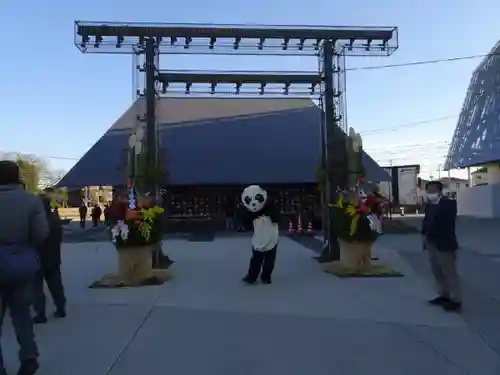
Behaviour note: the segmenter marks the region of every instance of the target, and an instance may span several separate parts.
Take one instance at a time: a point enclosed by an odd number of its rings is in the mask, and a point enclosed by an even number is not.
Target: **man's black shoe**
[[[54,316],[58,318],[64,318],[66,317],[66,313],[65,309],[58,309],[54,312]]]
[[[246,276],[241,280],[245,283],[249,285],[252,285],[256,283],[256,280],[253,280],[251,279],[247,276]]]
[[[442,305],[450,301],[448,297],[444,296],[440,296],[438,297],[433,299],[427,302],[431,305],[433,305],[437,306]]]
[[[460,312],[462,308],[462,303],[460,302],[448,300],[448,301],[442,304],[442,306],[445,311],[452,312]]]
[[[36,324],[43,324],[47,323],[47,319],[45,315],[43,315],[37,314],[33,319],[33,323]]]
[[[37,360],[38,359],[30,359],[22,362],[20,367],[17,373],[17,375],[34,375],[37,371],[39,368],[39,364]]]
[[[262,283],[267,285],[272,284],[272,280],[270,279],[261,279],[261,281]]]

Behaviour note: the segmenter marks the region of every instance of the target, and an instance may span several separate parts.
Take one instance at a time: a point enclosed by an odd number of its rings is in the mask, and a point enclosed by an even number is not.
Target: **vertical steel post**
[[[146,112],[145,116],[146,126],[146,161],[147,169],[145,177],[146,187],[150,192],[152,194],[156,195],[158,188],[158,183],[155,178],[151,178],[153,174],[156,175],[157,165],[157,148],[156,115],[155,111],[156,97],[155,80],[156,82],[156,68],[155,64],[156,56],[156,43],[154,37],[149,37],[146,42],[145,53],[145,90]]]
[[[325,116],[325,127],[324,131],[325,137],[326,180],[325,195],[327,205],[328,215],[325,228],[325,232],[328,242],[328,260],[340,260],[340,251],[332,217],[328,203],[333,203],[336,197],[338,188],[343,189],[347,187],[347,170],[346,135],[341,128],[341,114],[342,108],[338,108],[335,102],[342,93],[337,89],[335,83],[339,77],[340,70],[333,58],[335,53],[334,42],[330,40],[325,40],[323,47],[324,100]]]

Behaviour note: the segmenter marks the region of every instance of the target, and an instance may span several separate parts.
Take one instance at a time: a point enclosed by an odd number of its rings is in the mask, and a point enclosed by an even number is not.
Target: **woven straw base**
[[[119,275],[115,274],[106,274],[100,279],[92,283],[88,288],[114,288],[131,287],[135,287],[155,285],[161,285],[171,279],[171,272],[168,270],[160,270],[152,269],[150,275],[150,276],[141,280],[136,280],[132,281],[123,279]]]
[[[403,277],[403,274],[389,267],[382,264],[371,263],[365,267],[355,269],[347,267],[339,261],[322,264],[324,272],[332,274],[336,276],[344,278],[353,277]]]
[[[152,252],[155,245],[149,246],[123,248],[117,250],[118,262],[118,272],[115,274],[110,274],[104,275],[101,279],[96,281],[89,286],[92,288],[110,288],[131,287],[153,285],[161,285],[170,279],[170,272],[165,269],[152,269]]]

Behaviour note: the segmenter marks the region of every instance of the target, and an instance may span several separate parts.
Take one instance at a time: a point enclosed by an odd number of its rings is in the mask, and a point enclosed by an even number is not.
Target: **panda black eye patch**
[[[256,194],[255,199],[256,200],[261,203],[265,202],[264,201],[264,198],[262,194]]]
[[[251,198],[247,196],[244,198],[245,205],[246,203],[247,205],[251,203]]]

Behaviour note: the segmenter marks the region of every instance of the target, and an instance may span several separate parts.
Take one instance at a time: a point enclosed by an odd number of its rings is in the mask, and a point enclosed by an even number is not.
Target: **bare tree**
[[[42,173],[40,180],[40,184],[42,188],[54,187],[59,183],[66,173],[65,171],[61,169],[57,169],[45,168]]]
[[[48,161],[35,155],[16,153],[11,152],[11,153],[0,153],[0,159],[16,161],[20,168],[21,176],[25,185],[26,189],[34,193],[35,193],[46,188],[55,186],[61,179],[64,175],[65,171],[58,169],[52,169]]]

